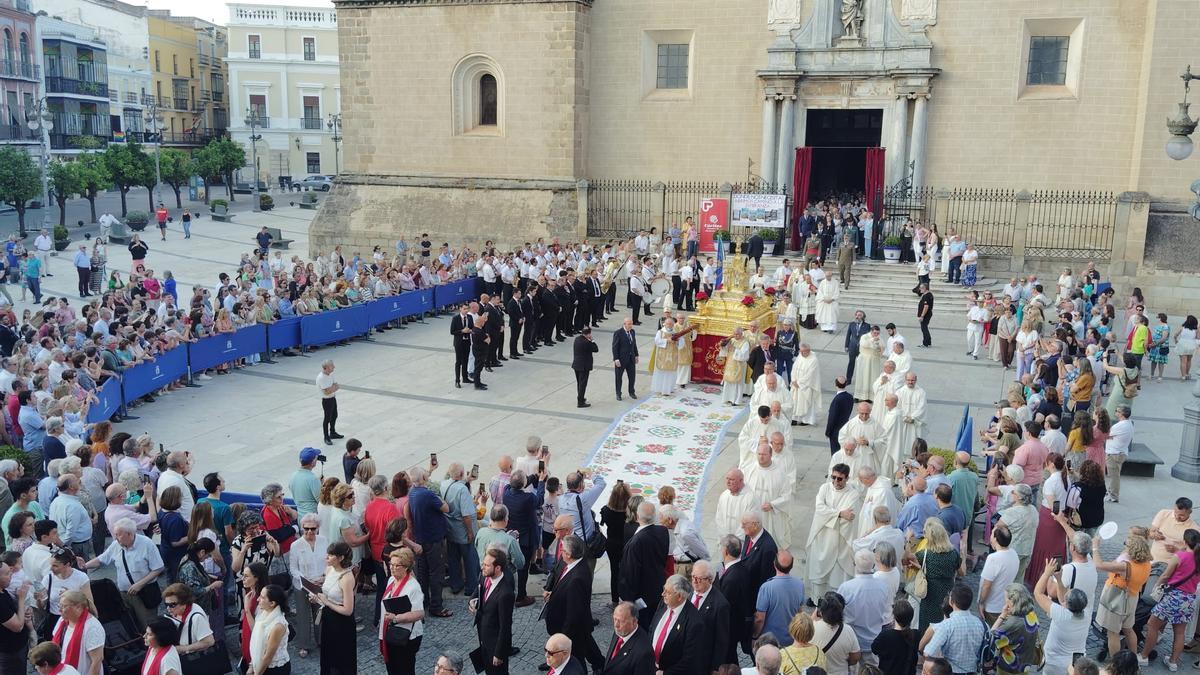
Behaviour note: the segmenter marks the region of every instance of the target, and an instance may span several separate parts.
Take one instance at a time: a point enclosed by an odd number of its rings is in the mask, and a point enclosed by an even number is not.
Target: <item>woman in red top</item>
[[[408,599],[408,611],[393,613],[384,609],[382,622],[379,629],[380,648],[384,658],[388,675],[410,675],[415,673],[415,659],[421,643],[423,634],[424,602],[423,594],[412,572],[415,556],[411,550],[401,548],[391,553],[389,560],[390,574],[381,601],[377,605],[377,612],[384,601],[396,598]],[[410,630],[409,641],[403,645],[388,645],[385,639],[385,632],[391,625]]]
[[[394,503],[388,498],[389,482],[386,476],[378,474],[369,479],[367,484],[371,497],[364,511],[363,523],[368,535],[369,557],[370,567],[374,570],[377,600],[375,610],[375,622],[378,623],[380,609],[379,603],[382,599],[387,578],[387,564],[383,559],[382,553],[387,540],[386,534],[389,524],[401,516]]]
[[[259,563],[252,563],[245,568],[242,574],[243,609],[240,628],[241,640],[242,672],[246,672],[251,664],[250,645],[250,640],[258,605],[259,595],[263,587],[267,585],[268,574],[266,565]]]
[[[1101,406],[1097,406],[1093,414],[1093,418],[1096,424],[1093,430],[1092,441],[1086,448],[1086,457],[1098,464],[1103,471],[1106,467],[1105,456],[1105,443],[1108,438],[1111,427],[1111,420],[1106,409]]]
[[[270,483],[263,487],[260,493],[263,505],[262,515],[264,528],[270,536],[279,542],[281,554],[286,556],[297,536],[298,513],[283,503],[284,493],[282,486],[276,483]]]

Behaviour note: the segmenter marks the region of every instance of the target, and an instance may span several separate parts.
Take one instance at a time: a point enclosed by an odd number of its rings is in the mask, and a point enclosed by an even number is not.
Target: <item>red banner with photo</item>
[[[701,201],[700,210],[700,219],[699,250],[704,251],[716,251],[714,236],[716,231],[728,228],[728,200],[721,198],[706,198]]]

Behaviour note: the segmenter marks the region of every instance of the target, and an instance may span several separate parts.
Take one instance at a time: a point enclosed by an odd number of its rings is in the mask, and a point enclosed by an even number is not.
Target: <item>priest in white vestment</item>
[[[911,444],[906,448],[901,446],[903,439],[900,429],[903,423],[898,406],[898,396],[894,393],[890,393],[885,396],[880,419],[880,424],[883,431],[883,447],[877,456],[878,464],[877,469],[880,475],[884,476],[889,484],[894,484],[896,480],[896,474],[900,471],[905,460],[911,456]]]
[[[894,526],[895,516],[883,506],[877,506],[871,510],[871,524],[866,533],[853,541],[852,545],[853,551],[864,550],[874,551],[878,543],[887,543],[895,549],[897,559],[901,558],[906,547],[906,538],[904,532]]]
[[[781,427],[785,442],[787,447],[791,448],[794,440],[792,424],[780,402],[776,401],[770,405],[771,415],[774,421]]]
[[[778,403],[790,412],[792,405],[792,399],[790,391],[783,383],[781,378],[777,373],[764,371],[764,375],[756,382],[750,403],[750,409],[754,410],[763,405],[770,407],[772,403]]]
[[[747,363],[751,350],[750,343],[744,339],[743,328],[737,327],[733,336],[722,342],[721,351],[724,362],[722,384],[722,399],[726,405],[733,405],[740,406],[743,393],[746,385],[748,372]]]
[[[865,451],[872,456],[874,466],[879,466],[876,457],[883,445],[883,428],[872,416],[872,406],[869,402],[863,401],[857,404],[857,415],[853,417],[838,431],[838,442],[854,441],[861,451]]]
[[[748,419],[738,436],[739,458],[739,465],[753,461],[758,448],[760,439],[769,439],[772,432],[784,432],[784,425],[772,417],[769,406],[763,405],[755,409],[755,414]]]
[[[883,370],[872,384],[873,415],[881,417],[884,410],[884,400],[887,395],[895,392],[899,387],[903,386],[903,378],[895,375],[896,362],[886,359],[882,364]]]
[[[879,507],[883,507],[887,509],[893,520],[898,512],[900,507],[899,501],[890,482],[885,479],[882,481],[874,468],[865,466],[860,468],[857,474],[862,501],[856,526],[857,530],[857,537],[864,537],[875,527],[874,520],[874,510]]]
[[[840,295],[840,289],[837,281],[831,277],[825,277],[818,286],[816,298],[816,320],[821,330],[827,333],[832,333],[836,331],[838,326],[838,299]]]
[[[888,360],[895,363],[895,377],[902,380],[911,369],[912,363],[912,359],[911,355],[907,350],[904,342],[898,341],[892,344],[892,353],[888,356]]]
[[[830,480],[822,484],[817,494],[812,525],[806,542],[807,564],[807,592],[810,598],[821,598],[827,592],[835,589],[854,575],[852,560],[852,543],[855,531],[854,521],[857,515],[860,498],[859,492],[848,484],[850,469],[845,465],[839,465],[831,473]]]
[[[774,462],[779,462],[794,483],[796,478],[797,473],[796,462],[791,447],[787,444],[783,434],[777,431],[772,433],[769,437],[769,444]]]
[[[858,446],[852,439],[842,443],[840,449],[832,455],[828,465],[827,475],[831,475],[837,465],[846,465],[850,469],[848,479],[850,486],[856,489],[860,488],[858,480],[858,471],[864,467],[875,467],[874,457],[869,448]]]
[[[923,434],[927,400],[925,391],[917,385],[917,376],[913,373],[907,373],[904,386],[896,392],[900,421],[897,431],[897,446],[906,457],[910,454],[913,442]]]
[[[746,488],[754,495],[764,528],[772,534],[780,550],[790,549],[792,533],[791,513],[793,497],[794,481],[787,475],[785,467],[773,460],[772,451],[768,445],[762,443],[758,449],[755,462],[742,467],[746,483]]]
[[[680,313],[676,326],[676,333],[684,332],[676,341],[677,350],[676,369],[676,379],[675,384],[682,389],[690,382],[694,357],[693,350],[693,334],[692,329],[697,328],[689,323],[687,315]]]
[[[818,411],[822,408],[823,404],[820,382],[820,370],[819,361],[807,343],[802,343],[799,347],[799,353],[793,365],[791,373],[792,382],[791,386],[792,402],[791,419],[802,426],[815,424]]]
[[[878,326],[873,326],[869,333],[862,335],[859,340],[858,355],[855,361],[855,367],[853,375],[854,387],[853,395],[856,400],[873,400],[873,385],[881,370],[881,363],[883,359],[883,347]]]
[[[656,332],[653,339],[654,345],[650,360],[651,378],[651,390],[656,394],[663,396],[670,396],[674,391],[677,374],[677,357],[678,349],[673,338],[674,330],[674,319],[668,316],[663,319],[662,327]]]
[[[746,488],[744,474],[739,468],[733,468],[725,476],[726,489],[719,497],[716,513],[715,522],[718,537],[728,535],[741,536],[741,519],[744,514],[755,509],[761,504],[755,501],[755,496]]]

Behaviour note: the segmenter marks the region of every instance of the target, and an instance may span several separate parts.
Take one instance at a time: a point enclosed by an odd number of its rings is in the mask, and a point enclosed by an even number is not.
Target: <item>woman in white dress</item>
[[[943,252],[941,259],[941,272],[944,277],[948,277],[950,257],[948,253],[950,245],[954,243],[959,239],[954,228],[949,228],[946,238],[944,239],[942,248]]]
[[[1057,281],[1057,289],[1056,304],[1070,298],[1070,294],[1074,287],[1074,282],[1071,268],[1064,268],[1063,274],[1061,274]]]
[[[1181,380],[1189,380],[1193,356],[1197,348],[1197,318],[1192,315],[1188,315],[1181,327],[1176,333],[1173,339],[1175,344],[1175,351],[1179,358]]]
[[[250,638],[251,667],[247,675],[287,675],[291,672],[288,645],[287,601],[286,594],[280,586],[268,585],[261,590],[259,597],[259,612],[255,619]],[[352,640],[349,644],[342,645],[345,649],[354,650],[355,646]]]

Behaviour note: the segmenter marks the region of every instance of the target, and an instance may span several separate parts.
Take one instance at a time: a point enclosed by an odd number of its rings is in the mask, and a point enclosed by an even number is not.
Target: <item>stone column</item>
[[[776,138],[775,109],[774,94],[765,94],[763,104],[762,127],[762,140],[759,169],[761,178],[768,183],[774,182]]]
[[[1027,190],[1022,190],[1015,195],[1017,202],[1013,225],[1012,251],[1008,261],[1008,270],[1010,274],[1021,274],[1025,272],[1026,246],[1031,214],[1032,193]]]
[[[793,138],[793,148],[806,147],[807,110],[803,102],[797,100],[795,104]]]
[[[577,205],[576,236],[582,240],[587,238],[589,199],[589,182],[585,179],[580,179],[576,184],[576,201]]]
[[[795,95],[784,95],[782,102],[782,109],[780,126],[778,134],[778,143],[776,157],[775,181],[781,190],[792,182],[792,169],[794,160],[795,148],[792,144],[794,132],[794,111]]]
[[[1184,408],[1184,427],[1181,442],[1179,461],[1170,469],[1172,477],[1191,483],[1200,483],[1200,380],[1198,380],[1192,391],[1193,399],[1191,403]]]
[[[920,93],[916,95],[913,121],[911,150],[910,155],[914,163],[913,176],[913,185],[917,187],[924,186],[926,126],[928,93]]]
[[[908,101],[907,94],[901,94],[895,101],[893,107],[894,122],[892,133],[894,147],[888,149],[888,157],[891,161],[892,167],[891,175],[885,181],[890,184],[896,184],[905,178],[907,174]]]

